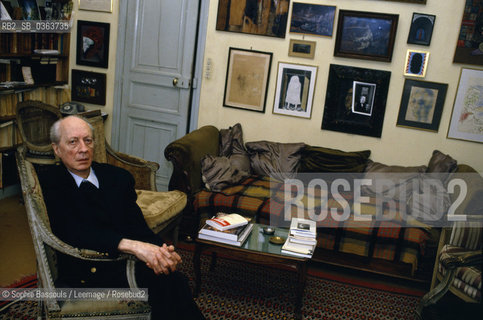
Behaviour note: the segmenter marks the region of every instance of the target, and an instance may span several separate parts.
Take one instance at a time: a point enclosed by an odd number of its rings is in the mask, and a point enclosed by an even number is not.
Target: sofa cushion
[[[227,187],[238,183],[242,180],[250,175],[250,165],[248,157],[242,154],[234,154],[228,157],[224,156],[220,157],[215,157],[207,154],[201,161],[202,179],[205,184],[205,186],[208,190],[219,191]]]
[[[244,144],[243,137],[243,133],[242,129],[241,124],[238,123],[233,126],[226,129],[220,129],[220,147],[219,156],[224,156],[228,157],[234,154],[248,154]]]
[[[177,190],[166,192],[160,192],[144,190],[136,190],[137,195],[138,197],[136,202],[141,209],[145,220],[149,228],[155,231],[156,227],[173,218],[179,214],[185,208],[187,201],[187,197],[185,193]]]
[[[335,149],[306,145],[303,150],[300,165],[299,172],[348,172],[352,173],[357,172],[364,172],[366,165],[372,151],[368,150],[353,152],[347,152]]]
[[[269,176],[282,181],[287,178],[292,178],[297,172],[301,156],[301,152],[306,144],[302,143],[282,143],[266,141],[258,141],[245,143],[250,156],[251,167],[254,174]]]
[[[447,178],[449,174],[456,171],[457,167],[457,161],[450,156],[441,152],[437,150],[434,150],[431,158],[428,164],[427,173],[438,173],[437,175],[440,180],[444,182]]]

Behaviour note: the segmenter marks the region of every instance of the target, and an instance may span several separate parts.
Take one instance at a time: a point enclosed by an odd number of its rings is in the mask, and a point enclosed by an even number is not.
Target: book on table
[[[238,227],[222,231],[218,230],[207,224],[206,224],[199,230],[199,234],[203,234],[214,237],[221,238],[233,241],[239,241],[241,235],[245,232],[246,228],[248,228],[248,224]]]
[[[311,258],[313,254],[315,248],[315,244],[312,245],[293,242],[293,239],[289,236],[282,247],[281,252],[287,254],[303,257]]]
[[[315,221],[301,218],[292,218],[290,228],[290,235],[291,235],[310,238],[315,238],[316,236],[316,225]]]
[[[248,219],[238,214],[234,213],[228,214],[222,213],[218,213],[215,217],[211,217],[213,218],[207,220],[206,223],[216,229],[222,231],[242,226],[248,224]]]
[[[227,244],[235,246],[241,246],[245,242],[254,226],[253,223],[251,223],[244,226],[240,227],[240,232],[235,241],[229,238],[226,238],[227,233],[223,232],[217,231],[218,233],[209,232],[207,235],[205,225],[198,234],[198,238],[200,239]]]

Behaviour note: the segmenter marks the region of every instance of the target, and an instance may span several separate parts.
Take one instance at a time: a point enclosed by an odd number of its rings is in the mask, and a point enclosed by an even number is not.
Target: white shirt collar
[[[92,167],[91,166],[89,176],[85,179],[75,174],[70,171],[69,172],[75,180],[76,183],[78,187],[79,187],[83,180],[86,180],[90,182],[95,186],[98,188],[99,188],[99,182]]]

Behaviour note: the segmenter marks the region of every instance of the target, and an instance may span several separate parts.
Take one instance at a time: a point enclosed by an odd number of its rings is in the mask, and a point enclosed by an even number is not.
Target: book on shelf
[[[223,238],[229,240],[238,241],[247,228],[251,228],[250,224],[247,224],[239,227],[226,230],[222,231],[218,230],[207,224],[206,224],[200,229],[199,234],[203,234],[220,238]]]
[[[316,234],[316,225],[315,221],[301,218],[292,218],[291,224],[290,227],[290,235],[293,235],[303,237],[308,237],[315,238]]]
[[[200,232],[198,235],[198,238],[210,241],[222,243],[240,247],[246,240],[251,232],[253,228],[253,224],[251,223],[247,224],[243,231],[238,238],[238,240],[232,240],[224,238],[218,237]]]
[[[219,212],[216,217],[212,217],[211,219],[206,220],[206,224],[207,224],[218,230],[222,231],[234,228],[248,224],[248,219],[238,214],[234,213],[228,214]]]

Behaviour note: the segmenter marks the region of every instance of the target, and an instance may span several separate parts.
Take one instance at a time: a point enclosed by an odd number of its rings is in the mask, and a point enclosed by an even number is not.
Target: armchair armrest
[[[219,148],[219,132],[217,128],[213,126],[204,126],[169,144],[166,148],[164,153],[167,160],[172,162],[173,166],[173,172],[169,184],[169,190],[179,190],[185,192],[189,197],[201,189],[202,185],[201,172],[201,159],[208,154],[218,156]]]
[[[137,157],[119,152],[113,150],[106,142],[107,159],[107,163],[115,166],[123,168],[127,170],[134,176],[135,180],[135,188],[141,190],[149,190],[156,191],[156,172],[159,168],[159,164]]]
[[[441,254],[440,261],[445,268],[450,269],[454,269],[460,267],[464,267],[480,265],[483,263],[483,256],[482,252],[478,250],[472,251],[468,251],[463,248],[452,246],[447,246],[447,250]]]

